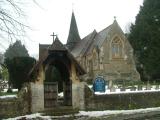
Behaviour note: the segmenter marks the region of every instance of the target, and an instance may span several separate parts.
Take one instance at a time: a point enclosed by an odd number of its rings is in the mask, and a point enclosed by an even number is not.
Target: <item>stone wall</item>
[[[45,110],[44,109],[44,85],[42,84],[30,83],[31,91],[31,99],[32,97],[31,102],[31,112],[36,112]]]
[[[84,95],[84,91],[85,83],[82,82],[78,84],[74,83],[76,84],[72,84],[72,104],[73,108],[77,108],[81,109],[81,110],[85,108],[84,105],[85,105],[84,102],[85,100]]]
[[[160,105],[160,92],[156,91],[158,92],[151,92],[133,93],[117,94],[99,95],[89,95],[89,97],[86,97],[85,102],[85,109],[88,110],[106,110],[129,109],[147,108],[152,107],[159,107]]]
[[[30,103],[29,105],[30,100],[29,95],[30,93],[28,89],[27,88],[26,86],[25,88],[20,91],[17,96],[17,98],[10,98],[0,99],[0,119],[5,118],[11,117],[18,116],[30,113]]]
[[[25,102],[20,99],[16,98],[12,99],[0,99],[0,109],[1,107],[0,112],[0,118],[5,118],[10,117],[23,115],[28,113],[29,111],[28,107],[28,103]]]

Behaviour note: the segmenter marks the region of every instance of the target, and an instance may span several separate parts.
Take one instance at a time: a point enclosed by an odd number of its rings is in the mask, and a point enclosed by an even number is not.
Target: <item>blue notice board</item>
[[[106,83],[103,77],[98,77],[100,76],[96,77],[95,81],[94,79],[93,88],[94,92],[105,92],[105,87]]]

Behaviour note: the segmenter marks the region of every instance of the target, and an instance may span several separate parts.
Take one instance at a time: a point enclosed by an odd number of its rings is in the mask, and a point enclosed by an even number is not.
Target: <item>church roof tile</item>
[[[79,44],[78,42],[72,51],[71,51],[74,56],[77,57],[81,55],[84,56],[90,54],[94,47],[101,47],[101,46],[106,39],[108,35],[112,25],[114,24],[111,24],[111,25],[107,27],[101,31],[97,33],[95,29],[92,33],[89,34],[80,41],[79,40]]]
[[[71,52],[75,57],[80,56],[78,55],[82,54],[86,52],[86,49],[88,49],[89,45],[93,40],[93,37],[91,36],[94,36],[97,32],[94,30],[93,32],[89,34],[77,43],[73,50]]]

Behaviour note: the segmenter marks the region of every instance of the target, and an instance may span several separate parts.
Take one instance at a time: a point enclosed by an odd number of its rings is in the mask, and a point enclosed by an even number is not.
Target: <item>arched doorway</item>
[[[44,104],[46,108],[51,108],[57,106],[71,106],[72,104],[72,93],[71,88],[72,90],[72,84],[70,78],[70,73],[69,68],[62,59],[54,59],[46,65],[45,75],[44,86]]]

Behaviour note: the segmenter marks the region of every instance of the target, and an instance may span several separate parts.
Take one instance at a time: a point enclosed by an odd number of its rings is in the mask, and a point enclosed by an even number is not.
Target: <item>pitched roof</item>
[[[67,46],[70,50],[74,47],[75,43],[79,42],[81,39],[79,35],[78,29],[75,17],[74,12],[72,12],[72,15],[71,20],[69,33],[67,41],[67,45],[66,43]]]
[[[77,43],[73,50],[70,52],[76,57],[77,57],[81,55],[84,56],[90,54],[94,47],[100,47],[102,44],[106,39],[111,28],[111,26],[114,24],[111,24],[111,25],[104,29],[98,33],[97,33],[95,29],[92,33],[91,33],[85,37]]]
[[[67,50],[64,45],[60,42],[58,36],[57,38],[56,36],[55,41],[53,41],[52,45],[47,49],[50,51],[56,50],[61,51],[66,51]]]
[[[75,57],[79,56],[81,54],[85,53],[88,48],[92,42],[94,38],[97,33],[95,30],[93,32],[89,34],[81,40],[79,41],[71,52]]]
[[[90,46],[89,47],[88,51],[86,51],[86,55],[90,54],[95,46],[97,49],[97,47],[100,48],[105,40],[106,40],[107,37],[111,27],[111,25],[107,27],[101,31],[95,36],[94,40]]]

